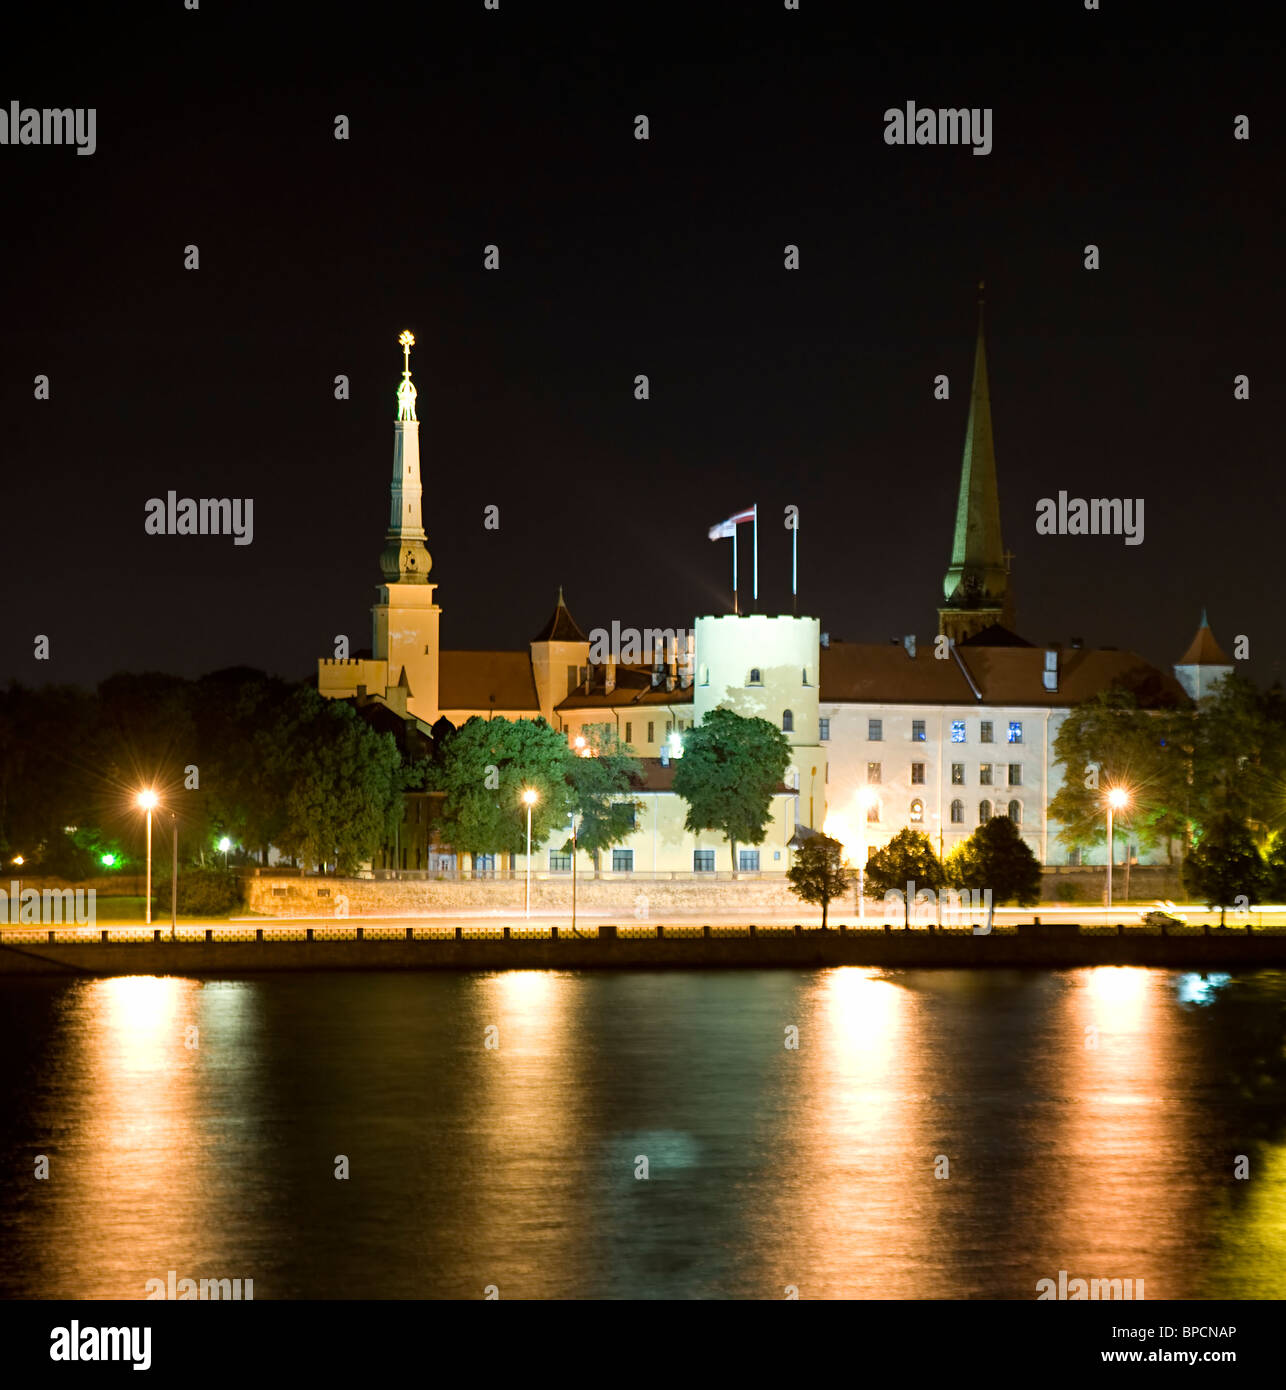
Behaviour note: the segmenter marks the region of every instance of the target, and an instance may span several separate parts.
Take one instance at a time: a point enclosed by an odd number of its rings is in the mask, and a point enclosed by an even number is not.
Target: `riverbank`
[[[219,977],[282,971],[454,970],[596,970],[678,968],[803,968],[846,965],[897,968],[1066,968],[1103,965],[1196,969],[1245,969],[1286,966],[1286,934],[1188,932],[1166,936],[1143,931],[1083,932],[1074,926],[1046,927],[975,936],[970,930],[821,930],[784,927],[722,931],[696,927],[658,927],[618,937],[615,927],[599,927],[595,936],[548,935],[520,936],[498,927],[490,935],[382,930],[377,940],[354,928],[357,939],[325,939],[308,928],[305,940],[285,940],[256,928],[254,940],[169,940],[164,937],[131,941],[8,939],[0,945],[0,977],[55,974],[95,976],[152,975]]]

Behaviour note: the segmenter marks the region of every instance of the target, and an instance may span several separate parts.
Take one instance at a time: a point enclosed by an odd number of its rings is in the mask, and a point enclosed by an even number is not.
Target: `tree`
[[[816,834],[805,840],[796,853],[794,862],[787,871],[787,877],[794,893],[804,901],[821,904],[822,912],[822,930],[826,929],[829,902],[847,893],[851,880],[851,871],[843,861],[843,845],[838,841],[823,834]]]
[[[526,813],[520,797],[525,789],[534,788],[539,796],[532,808],[532,844],[542,843],[560,828],[568,825],[574,805],[573,779],[575,757],[564,737],[543,720],[485,719],[475,716],[443,740],[436,789],[445,792],[442,822],[442,836],[458,853],[522,853],[526,838]]]
[[[574,814],[580,818],[575,837],[577,846],[597,858],[603,851],[624,840],[633,830],[640,802],[629,795],[636,779],[641,778],[642,766],[626,745],[621,742],[612,726],[604,724],[585,728],[586,754],[570,759],[569,778],[572,790]]]
[[[1192,744],[1193,819],[1205,830],[1225,815],[1263,829],[1282,826],[1283,812],[1280,789],[1286,777],[1286,722],[1279,690],[1261,692],[1251,681],[1234,673],[1222,678],[1198,707]]]
[[[1187,838],[1190,795],[1185,745],[1191,742],[1190,716],[1168,708],[1143,708],[1135,692],[1117,686],[1074,708],[1059,728],[1053,754],[1062,771],[1062,785],[1049,803],[1048,816],[1060,823],[1059,840],[1070,848],[1084,848],[1106,843],[1106,792],[1117,785],[1129,790],[1130,801],[1124,815],[1143,850]]]
[[[909,929],[909,915],[915,887],[939,890],[945,883],[942,865],[928,837],[921,832],[904,827],[887,844],[868,858],[865,871],[866,883],[874,887],[876,892],[883,895],[896,891],[904,894],[905,924]]]
[[[737,869],[737,844],[761,845],[771,818],[772,797],[780,785],[791,756],[790,745],[780,730],[762,718],[741,716],[728,709],[718,708],[708,711],[699,725],[684,735],[683,752],[674,772],[673,791],[687,803],[685,829],[696,834],[705,830],[722,832],[729,841],[733,871]]]
[[[1286,903],[1286,833],[1279,831],[1273,833],[1263,856],[1264,876],[1262,891],[1264,901],[1275,903]]]
[[[987,920],[987,932],[991,930],[995,906],[1015,902],[1021,906],[1033,906],[1040,901],[1041,875],[1039,862],[1008,816],[995,816],[977,828],[967,841],[957,846],[948,857],[944,867],[948,882],[953,886],[990,893]]]
[[[333,861],[340,875],[351,875],[361,863],[372,860],[380,845],[388,841],[401,818],[401,756],[392,735],[374,732],[347,703],[325,700],[309,687],[301,687],[291,700],[292,725],[287,748],[280,750],[290,769],[290,786],[285,798],[284,824],[277,842],[283,852],[323,865]]]
[[[1217,817],[1187,857],[1184,867],[1184,884],[1188,892],[1211,908],[1218,905],[1221,911],[1220,926],[1225,924],[1226,908],[1243,900],[1246,907],[1261,900],[1266,879],[1264,862],[1249,831],[1243,822],[1230,815],[1222,815]]]

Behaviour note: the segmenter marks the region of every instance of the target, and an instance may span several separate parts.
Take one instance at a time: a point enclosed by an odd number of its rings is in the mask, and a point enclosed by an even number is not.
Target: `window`
[[[965,727],[965,720],[953,720],[951,726],[951,742],[954,744],[962,744],[966,742]]]
[[[474,875],[485,873],[495,873],[495,854],[474,854],[472,858]]]
[[[1008,742],[1011,744],[1019,744],[1023,743],[1022,724],[1020,721],[1010,721],[1008,727]]]
[[[628,720],[625,725],[625,729],[624,742],[628,745],[632,743],[632,723]]]
[[[1021,825],[1021,804],[1016,800],[1010,800],[1008,807],[1008,817],[1014,825]]]
[[[992,804],[989,800],[984,800],[979,803],[979,825],[984,824],[991,818],[992,812]]]
[[[984,743],[992,743],[994,740],[994,730],[993,721],[988,720],[980,721],[980,741]]]
[[[633,871],[633,851],[614,848],[612,852],[612,872],[628,873]]]
[[[667,720],[665,723],[665,734],[667,739],[673,731],[673,721]]]
[[[878,762],[868,762],[867,767],[867,775],[866,779],[868,784],[879,784],[881,781],[881,764]]]
[[[926,740],[925,727],[925,721],[921,720],[913,720],[911,737],[912,741],[918,741],[922,742]]]
[[[925,784],[925,763],[911,763],[911,784]]]
[[[758,872],[760,863],[759,851],[740,849],[738,853],[740,872]]]
[[[782,718],[782,731],[788,733],[794,731],[793,720],[793,711],[789,709],[783,711]]]
[[[570,873],[572,868],[571,853],[549,852],[549,872],[554,873]]]
[[[981,785],[992,785],[993,777],[993,769],[991,764],[980,764],[979,773],[979,780]]]
[[[616,803],[614,808],[630,831],[637,829],[637,804],[632,803]]]
[[[880,819],[879,814],[879,805],[877,801],[872,801],[867,808],[867,820],[868,824],[878,824]]]
[[[952,785],[965,785],[965,771],[964,764],[954,762],[951,766],[951,781]]]
[[[870,718],[868,721],[868,741],[882,741],[882,719],[876,718]]]
[[[819,741],[829,741],[830,735],[830,719],[822,716],[819,720]]]
[[[715,852],[712,848],[707,850],[693,850],[693,866],[694,872],[703,873],[715,871]]]
[[[760,668],[751,668],[747,682],[748,685],[758,685],[762,684],[762,676]]]
[[[802,673],[801,682],[804,687],[809,686],[808,672],[808,668],[803,668]]]
[[[909,817],[912,824],[920,824],[923,820],[923,803],[918,799],[911,801]]]
[[[648,721],[647,726],[647,742],[650,746],[655,740],[654,729],[654,721]]]
[[[1082,861],[1082,852],[1080,847],[1073,847],[1068,851],[1067,860],[1068,866],[1079,867]]]
[[[1008,767],[1008,786],[1022,786],[1022,764],[1010,764]]]
[[[963,802],[957,799],[952,801],[950,805],[950,821],[954,824],[962,824],[964,817],[964,809]]]

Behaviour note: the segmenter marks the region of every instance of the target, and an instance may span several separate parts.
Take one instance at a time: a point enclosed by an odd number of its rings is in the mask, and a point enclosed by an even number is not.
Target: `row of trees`
[[[1192,710],[1169,706],[1148,692],[1114,688],[1075,708],[1061,726],[1053,749],[1063,775],[1062,786],[1049,805],[1049,815],[1061,824],[1060,840],[1071,849],[1105,844],[1104,793],[1110,786],[1127,789],[1131,801],[1121,815],[1142,851],[1162,847],[1172,859],[1175,842],[1185,849],[1223,820],[1243,823],[1259,841],[1286,821],[1286,696],[1277,685],[1265,692],[1235,673],[1220,681],[1212,694]]]
[[[909,926],[912,901],[906,885],[938,892],[947,887],[991,892],[986,925],[990,928],[993,908],[1011,902],[1025,907],[1039,902],[1041,878],[1039,863],[1008,817],[993,817],[941,860],[924,833],[907,828],[898,832],[884,847],[870,854],[865,867],[866,892],[881,896],[893,891],[904,893],[905,924]],[[851,890],[857,871],[844,862],[842,843],[820,834],[807,839],[787,873],[794,892],[804,900],[822,906],[822,924],[825,928],[829,904]]]

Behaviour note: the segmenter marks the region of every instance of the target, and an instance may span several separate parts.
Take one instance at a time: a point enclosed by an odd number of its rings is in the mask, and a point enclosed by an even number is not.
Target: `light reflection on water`
[[[0,1072],[0,1294],[10,1297],[141,1297],[148,1277],[254,1278],[255,1297],[480,1297],[488,1284],[512,1297],[782,1297],[793,1284],[803,1297],[1032,1298],[1041,1277],[1142,1277],[1149,1297],[1286,1297],[1285,975],[1220,976],[1123,968],[1055,972],[909,971],[839,968],[820,971],[297,975],[218,983],[156,978],[5,983],[0,1028],[7,1066]],[[49,1181],[32,1179],[37,1154],[50,1157]],[[1250,1180],[1232,1176],[1241,1154]]]

